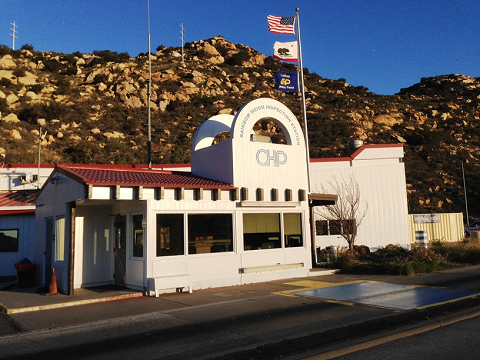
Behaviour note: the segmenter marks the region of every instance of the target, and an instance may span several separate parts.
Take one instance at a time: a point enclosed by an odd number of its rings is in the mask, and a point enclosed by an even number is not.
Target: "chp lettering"
[[[261,166],[271,166],[273,161],[273,166],[276,167],[286,164],[287,160],[287,156],[285,152],[281,151],[273,150],[272,151],[264,149],[261,149],[257,151],[256,155],[256,159],[257,163]]]

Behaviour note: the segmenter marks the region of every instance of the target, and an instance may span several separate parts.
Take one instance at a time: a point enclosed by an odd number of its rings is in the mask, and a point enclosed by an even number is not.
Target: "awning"
[[[335,205],[338,199],[338,195],[330,194],[311,193],[310,195],[309,193],[309,206],[312,207],[318,206]]]

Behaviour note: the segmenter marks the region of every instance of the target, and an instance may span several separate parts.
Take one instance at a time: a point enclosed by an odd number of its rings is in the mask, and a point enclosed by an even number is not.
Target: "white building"
[[[293,113],[280,102],[270,99],[257,99],[243,106],[236,115],[216,115],[200,126],[193,139],[191,173],[186,168],[154,169],[108,165],[57,166],[41,190],[36,202],[36,213],[34,262],[40,265],[40,283],[46,285],[50,280],[51,267],[55,268],[58,287],[61,292],[72,294],[75,288],[111,284],[142,290],[150,294],[186,287],[196,289],[239,284],[308,275],[317,248],[332,245],[347,245],[333,233],[311,235],[312,207],[321,212],[322,205],[334,204],[338,194],[322,194],[321,188],[335,177],[353,175],[361,187],[362,201],[368,204],[368,211],[359,233],[357,243],[377,248],[391,243],[405,245],[409,244],[403,150],[401,145],[363,146],[346,158],[311,160],[311,187],[309,192],[306,147],[301,128]],[[280,128],[283,135],[278,142],[255,134],[253,128],[260,121],[272,121]],[[317,229],[323,228],[321,221]]]
[[[26,258],[32,261],[34,257],[35,219],[35,200],[38,189],[48,177],[51,173],[54,167],[53,165],[43,166],[38,170],[38,165],[10,164],[0,164],[0,277],[10,277],[16,275],[16,270],[14,264],[19,262]]]
[[[142,169],[121,170],[113,166],[57,166],[37,199],[35,259],[42,270],[41,283],[48,283],[51,266],[55,268],[58,287],[63,292],[72,293],[75,288],[116,283],[150,293],[187,286],[194,289],[247,283],[307,275],[312,266],[312,253],[310,232],[306,148],[300,125],[290,110],[273,99],[257,99],[247,104],[234,116],[217,116],[205,122],[197,131],[192,145],[192,173]],[[262,119],[270,119],[281,127],[285,143],[257,142],[257,136],[251,136],[254,125]],[[333,204],[337,196],[317,194],[317,201]],[[212,145],[216,135],[227,130],[230,139]]]
[[[408,222],[408,212],[403,148],[402,144],[385,144],[383,145],[364,145],[354,150],[350,156],[335,158],[313,159],[311,165],[312,191],[319,192],[322,188],[328,191],[336,181],[340,184],[349,184],[350,177],[358,183],[361,205],[358,212],[359,216],[366,211],[364,220],[358,228],[358,234],[355,244],[368,246],[372,251],[390,244],[399,245],[406,248],[410,248],[410,236]],[[347,243],[339,233],[338,228],[332,221],[325,220],[318,213],[326,210],[320,208],[316,208],[316,235],[315,239],[316,247],[324,248],[331,245],[343,247],[347,247]]]

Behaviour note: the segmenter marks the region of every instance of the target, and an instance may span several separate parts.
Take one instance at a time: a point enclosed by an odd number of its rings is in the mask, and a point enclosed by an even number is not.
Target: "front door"
[[[127,286],[126,285],[126,215],[117,215],[115,219],[115,240],[114,249],[115,261],[114,283],[123,287]]]

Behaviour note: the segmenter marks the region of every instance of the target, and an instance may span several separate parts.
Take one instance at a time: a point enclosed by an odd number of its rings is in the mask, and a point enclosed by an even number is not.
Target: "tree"
[[[352,252],[358,232],[358,229],[364,218],[368,209],[368,205],[366,202],[364,208],[360,210],[361,201],[360,200],[360,188],[358,182],[351,174],[347,180],[343,178],[339,181],[334,175],[333,181],[328,182],[329,188],[327,191],[322,184],[321,191],[324,193],[332,193],[338,195],[338,199],[335,205],[328,205],[316,210],[316,214],[322,219],[330,221],[340,227],[339,232],[343,238],[347,241],[349,249]]]
[[[22,50],[34,51],[34,49],[33,45],[27,43],[23,45],[21,45],[23,46],[19,49]]]

